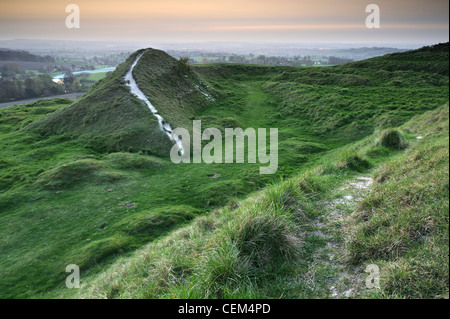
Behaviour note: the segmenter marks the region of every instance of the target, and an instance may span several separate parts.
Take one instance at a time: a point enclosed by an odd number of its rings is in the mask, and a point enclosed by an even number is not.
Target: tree
[[[81,85],[79,81],[77,80],[76,80],[72,83],[71,90],[73,92],[80,92],[81,90]]]
[[[257,58],[257,64],[263,64],[263,66],[266,62],[266,57],[263,55],[259,55]]]
[[[189,61],[189,57],[180,57],[179,61],[178,62],[179,66],[182,71],[185,71],[189,69],[190,68]]]
[[[21,68],[21,67],[20,63],[14,62],[4,62],[0,70],[5,77],[9,76],[13,76],[20,72]]]
[[[304,58],[303,62],[304,62],[306,66],[310,67],[314,65],[314,63],[311,58],[312,57],[308,56]]]
[[[63,81],[66,88],[66,90],[70,90],[71,87],[75,80],[75,77],[71,71],[67,71],[64,76],[64,77]]]
[[[40,93],[36,80],[33,78],[28,78],[26,79],[25,80],[25,93],[26,97],[35,97],[39,95]]]
[[[342,58],[333,56],[330,56],[328,62],[328,64],[333,65],[338,65],[348,63],[354,61],[354,60],[346,58]]]
[[[17,81],[1,81],[0,84],[0,100],[5,101],[15,99],[19,97],[20,97],[20,90],[16,84]]]

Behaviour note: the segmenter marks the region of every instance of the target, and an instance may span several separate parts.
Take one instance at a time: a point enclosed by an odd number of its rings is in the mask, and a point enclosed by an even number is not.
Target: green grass
[[[102,73],[82,74],[77,76],[78,79],[82,85],[84,85],[89,88],[93,86],[96,82],[105,78],[108,72],[104,72]]]
[[[435,52],[426,48],[427,62],[436,66],[430,69],[415,62],[413,70],[403,70],[398,64],[417,60],[414,54],[422,56],[424,52],[408,53],[408,59],[377,58],[384,68],[359,64],[322,68],[299,68],[217,64],[181,69],[179,63],[161,51],[147,50],[134,71],[139,85],[162,115],[173,125],[189,128],[192,119],[201,119],[205,127],[278,127],[280,134],[279,172],[272,176],[259,176],[259,164],[193,164],[175,165],[167,158],[171,143],[159,129],[157,122],[149,110],[128,92],[123,76],[139,52],[134,54],[111,75],[95,84],[82,99],[72,104],[67,100],[47,100],[0,110],[0,293],[1,297],[146,297],[234,298],[257,297],[290,298],[327,297],[330,278],[337,275],[334,269],[316,264],[316,252],[326,248],[326,242],[319,236],[297,237],[296,232],[314,232],[314,222],[321,219],[324,206],[348,180],[361,174],[368,174],[401,159],[414,147],[397,150],[378,144],[385,129],[399,127],[413,117],[448,103],[448,74],[441,74],[448,61],[439,46]],[[65,288],[65,267],[69,264],[79,264],[85,286],[78,294]],[[420,117],[416,124],[399,128],[406,146],[415,141],[416,134],[432,134]],[[350,240],[344,239],[353,255],[349,265],[368,261]],[[383,296],[412,296],[405,292],[386,289]],[[447,231],[441,227],[437,230],[441,237]],[[386,70],[390,63],[398,66],[393,70]],[[393,78],[402,85],[393,88]],[[314,286],[309,278],[315,275]],[[220,173],[219,179],[209,177]],[[357,227],[348,221],[348,227]]]
[[[398,130],[390,129],[388,129],[383,132],[378,143],[380,146],[392,149],[398,149],[396,150],[402,149],[406,147],[406,145],[403,134]]]
[[[359,171],[339,164],[354,148],[362,158],[375,149],[379,133],[325,156],[317,167],[251,195],[248,199],[240,201],[204,216],[196,218],[193,223],[136,251],[131,255],[119,259],[99,276],[85,277],[82,289],[74,295],[66,289],[59,292],[65,297],[103,298],[331,298],[329,287],[341,274],[323,261],[329,257],[315,254],[326,247],[327,239],[314,234],[316,221],[327,217],[321,212],[324,204],[333,198],[337,189],[354,176],[375,172],[376,176],[387,167],[392,168],[394,176],[406,171],[415,177],[419,176],[435,187],[448,178],[448,106],[420,117],[401,129],[432,120],[441,131],[431,141],[415,142],[416,134],[432,134],[433,128],[408,132],[411,145],[406,151],[388,151],[389,155],[369,161],[378,169]],[[330,225],[329,233],[336,233],[334,240],[342,241],[344,246],[338,253],[345,261],[347,271],[354,269],[354,265],[363,266],[372,263],[380,264],[382,271],[382,289],[377,294],[365,289],[364,296],[390,298],[434,297],[448,293],[448,227],[448,185],[436,190],[427,203],[409,202],[422,192],[413,181],[397,179],[387,188],[377,182],[374,189],[364,201],[353,210],[349,209],[343,222]],[[410,155],[429,154],[428,147],[437,143],[435,150],[443,156],[429,156],[440,162],[443,176],[430,173],[434,179],[422,173],[430,168],[421,166],[430,159],[421,157],[413,167],[398,168]],[[411,242],[410,226],[426,228],[429,237],[426,241],[413,238],[412,246],[404,246],[401,254],[390,252],[406,233],[406,242]],[[367,210],[361,210],[376,197],[378,209],[367,217]],[[391,200],[403,203],[390,209]],[[401,186],[403,197],[393,191]],[[395,215],[392,209],[401,209]],[[398,219],[402,212],[406,217]],[[373,231],[367,233],[369,226]]]

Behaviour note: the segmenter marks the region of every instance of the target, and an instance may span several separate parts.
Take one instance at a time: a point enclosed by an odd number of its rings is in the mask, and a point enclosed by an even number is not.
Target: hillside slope
[[[163,51],[155,50],[147,50],[140,60],[135,69],[134,74],[137,84],[164,117],[171,124],[173,128],[180,127],[190,129],[192,125],[192,119],[204,108],[215,99],[216,92],[210,88],[203,82],[199,78],[196,73],[192,71],[188,65],[176,60]]]
[[[270,98],[272,103],[278,107],[272,115],[278,126],[283,128],[292,127],[292,130],[283,129],[283,140],[294,140],[305,135],[321,137],[320,140],[341,145],[369,135],[376,129],[399,126],[409,120],[413,116],[437,108],[448,101],[448,91],[449,47],[448,43],[409,52],[388,55],[367,60],[334,67],[314,68],[274,67],[220,64],[197,66],[193,68],[208,84],[224,93],[222,107],[235,108],[236,113],[243,112],[242,105],[236,105],[235,100],[225,94],[240,86],[242,92],[246,89],[242,84],[249,80],[260,83],[260,87]],[[215,106],[214,113],[219,108]]]
[[[377,57],[372,59],[350,63],[343,67],[354,68],[368,68],[389,71],[416,71],[424,73],[435,73],[448,76],[449,74],[449,69],[442,61],[449,58],[449,42],[445,43],[441,43],[433,46],[424,47],[419,49],[401,53],[394,53],[381,57]]]

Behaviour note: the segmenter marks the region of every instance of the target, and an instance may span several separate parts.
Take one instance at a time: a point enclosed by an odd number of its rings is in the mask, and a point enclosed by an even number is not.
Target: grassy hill
[[[69,107],[41,119],[29,126],[30,130],[43,136],[56,135],[77,138],[80,144],[98,152],[142,152],[167,158],[172,144],[164,133],[160,131],[157,119],[149,112],[148,107],[131,94],[125,83],[124,76],[142,50],[133,54],[106,79],[97,83],[93,88],[78,101]],[[139,86],[157,108],[161,115],[175,127],[184,127],[189,128],[190,120],[198,109],[202,108],[212,97],[213,92],[206,87],[189,68],[185,68],[176,60],[162,51],[150,49],[145,51],[134,71],[134,75]]]
[[[448,177],[448,122],[449,111],[447,105],[412,119],[399,129],[405,134],[406,149],[379,146],[383,134],[376,134],[327,155],[312,169],[256,193],[244,200],[196,219],[193,223],[120,259],[98,276],[86,278],[85,284],[75,297],[92,298],[323,298],[331,297],[402,298],[448,298]],[[375,184],[364,200],[357,202],[343,201],[342,192],[356,176],[375,176]],[[364,288],[364,268],[372,263],[381,267],[381,290],[369,290]],[[350,165],[349,159],[360,164],[367,160],[367,165]],[[424,141],[413,137],[419,134],[424,135]]]
[[[442,265],[448,261],[448,165],[448,68],[448,44],[382,57],[335,67],[306,68],[216,64],[188,68],[161,51],[147,49],[133,72],[137,83],[172,127],[183,126],[189,128],[191,119],[201,119],[204,127],[279,128],[279,171],[273,176],[259,175],[259,164],[174,164],[167,158],[171,143],[158,127],[158,123],[147,107],[129,93],[123,77],[141,50],[133,54],[108,77],[100,81],[80,100],[74,103],[64,99],[43,101],[0,110],[0,297],[164,297],[272,297],[276,298],[341,297],[356,283],[340,277],[344,271],[350,272],[369,263],[379,263],[386,275],[381,292],[369,293],[352,288],[352,295],[383,297],[433,297],[448,293],[448,273]],[[346,192],[341,188],[360,176],[375,177],[374,192],[353,195],[353,202],[336,202]],[[65,268],[69,263],[81,266],[83,287],[79,292],[65,288]],[[398,127],[399,134],[384,130]],[[395,136],[400,136],[402,142],[397,145]]]

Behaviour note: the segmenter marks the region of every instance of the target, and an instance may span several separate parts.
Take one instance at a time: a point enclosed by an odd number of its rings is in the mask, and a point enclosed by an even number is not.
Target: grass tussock
[[[239,278],[246,278],[250,280],[261,279],[272,276],[284,271],[291,261],[295,260],[298,248],[293,232],[292,222],[286,214],[290,211],[285,205],[285,193],[281,194],[273,190],[261,198],[261,205],[255,205],[240,212],[241,214],[237,220],[223,229],[214,248],[212,249],[204,270],[207,275],[208,281],[217,285],[224,284],[239,283]]]
[[[110,163],[112,167],[119,169],[149,169],[160,168],[168,163],[159,158],[151,156],[145,156],[136,154],[128,153],[113,153],[106,156],[106,161]]]
[[[388,129],[384,131],[383,131],[377,145],[394,150],[400,150],[406,148],[407,144],[406,145],[405,139],[403,133],[398,130],[394,129]]]
[[[89,288],[89,294],[83,297],[118,298],[138,297],[153,298],[211,298],[254,297],[259,296],[261,287],[266,285],[267,280],[273,279],[280,274],[285,274],[293,270],[298,253],[299,246],[294,234],[294,226],[290,214],[297,206],[292,189],[292,183],[285,183],[257,195],[258,199],[256,204],[253,198],[243,202],[239,208],[227,207],[208,216],[197,217],[193,224],[174,232],[171,236],[149,245],[124,263],[119,263],[99,278]],[[121,277],[115,277],[118,271],[122,273]]]
[[[37,183],[45,188],[54,189],[69,187],[86,180],[90,178],[94,173],[100,170],[105,167],[104,164],[99,161],[92,159],[83,159],[60,165],[42,174],[38,180]]]
[[[358,172],[362,172],[370,168],[371,166],[370,162],[365,159],[359,155],[357,154],[344,154],[343,159],[336,166],[340,169],[347,169],[352,170]]]

